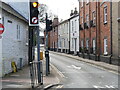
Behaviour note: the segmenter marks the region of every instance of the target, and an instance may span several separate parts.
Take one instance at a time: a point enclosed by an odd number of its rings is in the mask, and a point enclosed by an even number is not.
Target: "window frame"
[[[96,12],[94,11],[93,10],[92,15],[93,24],[95,27],[96,23]]]
[[[86,23],[89,28],[89,14],[86,14]]]
[[[107,9],[107,5],[105,5],[104,8],[103,12],[104,10],[104,24],[107,24],[107,20],[108,16],[107,11],[108,13]]]

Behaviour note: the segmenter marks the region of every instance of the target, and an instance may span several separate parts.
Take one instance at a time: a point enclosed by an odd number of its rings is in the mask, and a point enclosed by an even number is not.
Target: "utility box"
[[[40,60],[43,60],[43,52],[40,52]]]
[[[45,57],[49,57],[49,51],[45,51]]]

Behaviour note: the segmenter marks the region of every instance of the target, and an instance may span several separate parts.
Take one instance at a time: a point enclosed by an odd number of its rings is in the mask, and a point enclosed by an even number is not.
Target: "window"
[[[20,25],[17,25],[17,39],[20,40]]]
[[[84,46],[84,43],[82,39],[81,41],[81,48],[85,47]]]
[[[96,51],[96,42],[94,38],[93,40],[93,51],[94,55]]]
[[[87,14],[86,17],[86,23],[89,28],[89,14]]]
[[[84,4],[83,0],[81,0],[81,7],[83,7],[83,2]]]
[[[107,55],[108,53],[108,48],[107,39],[104,39],[104,55]]]
[[[88,51],[89,47],[89,40],[87,38],[86,43],[86,48]]]
[[[84,22],[83,21],[83,17],[81,17],[82,27],[83,27]]]
[[[75,32],[77,28],[77,20],[75,20]]]
[[[92,15],[93,25],[97,24],[96,23],[96,18],[95,11],[93,11]]]
[[[72,50],[74,47],[74,38],[72,38]]]
[[[86,0],[86,4],[89,4],[89,0]]]
[[[107,22],[107,6],[105,6],[104,9],[104,24],[108,23]]]
[[[64,41],[64,48],[66,44],[65,43],[65,38]]]
[[[74,31],[74,24],[72,20],[72,31]]]

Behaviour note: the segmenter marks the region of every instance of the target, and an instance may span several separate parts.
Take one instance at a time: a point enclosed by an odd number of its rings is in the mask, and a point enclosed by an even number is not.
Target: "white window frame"
[[[83,50],[84,46],[84,42],[85,41],[81,40],[81,47]]]
[[[81,0],[81,7],[83,7],[84,0]]]
[[[86,48],[88,51],[89,47],[89,40],[87,38],[86,43]]]
[[[107,12],[107,6],[104,6],[104,24],[108,23],[107,22],[107,14],[108,10]]]
[[[86,23],[89,28],[89,14],[87,14],[86,17]]]
[[[86,4],[89,4],[89,0],[86,0]]]
[[[93,25],[96,25],[96,12],[94,11],[93,10],[92,15]]]
[[[104,55],[107,55],[108,53],[108,41],[105,37],[104,42]]]
[[[96,52],[96,40],[94,38],[92,42],[93,50],[94,55]]]

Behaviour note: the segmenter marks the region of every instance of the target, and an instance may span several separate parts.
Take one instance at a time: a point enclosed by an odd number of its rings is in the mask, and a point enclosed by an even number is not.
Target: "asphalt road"
[[[50,53],[50,60],[52,65],[56,67],[60,74],[63,79],[61,82],[62,85],[63,83],[63,88],[111,88],[115,89],[113,88],[118,88],[118,79],[119,75],[116,74],[111,72],[98,67],[93,65],[88,64],[84,62],[83,62],[73,59],[63,56],[55,54]]]

